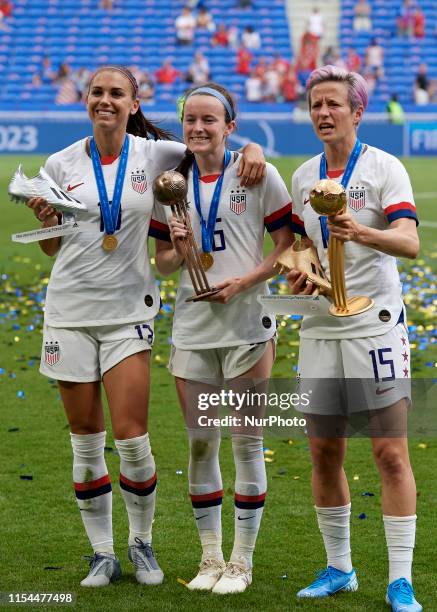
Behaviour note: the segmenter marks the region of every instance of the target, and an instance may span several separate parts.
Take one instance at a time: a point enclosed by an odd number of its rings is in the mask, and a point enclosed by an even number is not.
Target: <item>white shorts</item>
[[[299,392],[310,393],[311,400],[308,406],[299,408],[300,411],[310,414],[341,415],[389,407],[405,397],[409,406],[411,399],[410,359],[410,349],[407,330],[404,323],[399,323],[386,333],[375,337],[335,340],[301,338],[300,343],[298,372],[299,384]]]
[[[149,320],[136,323],[78,328],[60,328],[44,325],[40,372],[46,376],[54,379],[75,382],[92,382],[101,380],[106,372],[127,357],[136,353],[151,349],[154,338],[154,320]]]
[[[172,346],[168,368],[174,376],[188,380],[219,384],[224,380],[232,379],[242,375],[253,367],[262,357],[270,341],[237,346],[198,350],[184,350]],[[275,342],[275,338],[270,339]]]

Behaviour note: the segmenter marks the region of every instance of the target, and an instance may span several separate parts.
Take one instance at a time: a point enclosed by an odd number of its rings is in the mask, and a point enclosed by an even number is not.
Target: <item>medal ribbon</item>
[[[193,165],[193,186],[195,205],[200,219],[202,239],[202,248],[203,252],[208,253],[212,251],[213,238],[223,181],[225,170],[229,163],[231,158],[231,152],[225,148],[223,169],[217,181],[214,191],[209,210],[208,219],[207,224],[202,215],[200,199],[199,172],[195,159]]]
[[[108,235],[114,234],[120,212],[121,200],[129,150],[129,140],[128,135],[126,135],[120,156],[113,195],[111,204],[109,203],[108,196],[101,164],[100,157],[93,137],[90,141],[90,150],[94,173],[98,191],[105,233]]]
[[[359,139],[357,138],[356,142],[347,163],[347,165],[341,181],[342,186],[347,189],[348,184],[362,151],[363,145]],[[321,157],[320,164],[320,180],[328,178],[327,171],[327,165],[326,156],[324,152]]]
[[[341,184],[344,188],[346,190],[351,177],[363,149],[363,145],[359,139],[357,138],[353,149],[348,160],[341,182]],[[327,245],[329,238],[329,231],[327,227],[327,221],[326,216],[319,216],[324,246]],[[325,153],[322,153],[320,164],[320,170],[319,174],[320,180],[328,178],[327,171],[327,162]]]

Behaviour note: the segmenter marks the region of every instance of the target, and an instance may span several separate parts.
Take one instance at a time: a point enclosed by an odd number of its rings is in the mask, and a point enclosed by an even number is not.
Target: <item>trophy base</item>
[[[341,317],[346,317],[355,315],[360,314],[368,310],[373,307],[374,301],[368,297],[362,296],[357,296],[348,299],[346,309],[340,308],[332,304],[329,309],[330,314],[334,316]]]
[[[211,288],[209,291],[191,296],[184,301],[186,302],[196,302],[204,300],[221,291],[221,289]]]

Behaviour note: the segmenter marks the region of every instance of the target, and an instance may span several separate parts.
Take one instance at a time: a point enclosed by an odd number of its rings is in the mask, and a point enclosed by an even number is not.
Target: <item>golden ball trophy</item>
[[[277,265],[281,273],[287,270],[295,269],[308,274],[308,279],[318,287],[317,291],[328,296],[333,302],[329,309],[330,314],[340,317],[347,317],[362,313],[370,309],[374,304],[373,300],[365,296],[347,297],[345,283],[344,260],[344,242],[330,235],[328,246],[328,255],[330,275],[330,284],[327,279],[318,259],[317,252],[314,247],[299,247],[297,242],[278,259]],[[346,210],[347,204],[346,191],[341,184],[329,179],[321,179],[310,192],[310,203],[315,212],[320,215],[333,216]]]
[[[181,173],[172,170],[162,173],[154,180],[153,187],[153,192],[157,201],[166,206],[170,206],[173,214],[178,221],[184,224],[187,230],[187,236],[181,240],[182,251],[184,256],[184,262],[187,268],[196,295],[187,298],[187,302],[194,302],[206,299],[211,296],[219,292],[220,290],[210,286],[206,277],[205,270],[211,267],[212,256],[208,253],[200,253],[194,237],[188,206],[187,197],[188,188],[186,179]]]

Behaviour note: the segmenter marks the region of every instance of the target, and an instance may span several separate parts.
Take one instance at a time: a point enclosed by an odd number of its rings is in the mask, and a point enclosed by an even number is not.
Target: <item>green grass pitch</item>
[[[76,592],[76,609],[83,610],[301,610],[386,611],[384,600],[387,577],[386,549],[381,518],[379,480],[371,458],[369,440],[351,440],[346,467],[352,494],[352,549],[360,586],[358,592],[331,598],[327,601],[296,601],[295,592],[308,583],[325,562],[321,538],[318,532],[310,492],[310,460],[306,441],[301,438],[291,442],[267,436],[264,446],[275,453],[267,456],[268,496],[254,560],[254,584],[242,595],[219,598],[210,594],[192,594],[177,578],[187,581],[193,577],[201,554],[187,492],[187,442],[172,380],[165,367],[168,358],[171,314],[165,313],[157,323],[156,343],[153,352],[150,434],[158,471],[159,490],[154,528],[154,546],[166,576],[163,586],[146,588],[136,584],[127,557],[127,519],[118,486],[118,458],[109,448],[106,457],[114,488],[114,537],[124,574],[120,582],[105,589],[85,590],[78,585],[88,569],[81,556],[90,553],[71,486],[71,453],[66,422],[55,384],[37,373],[41,339],[41,293],[48,279],[51,263],[35,245],[12,244],[9,234],[37,227],[29,210],[8,202],[7,183],[21,158],[0,156],[0,262],[0,428],[2,456],[0,498],[1,528],[0,592]],[[416,377],[436,378],[437,346],[428,340],[435,334],[435,309],[422,306],[422,298],[435,290],[437,255],[434,238],[437,225],[437,179],[435,159],[405,160],[414,186],[420,219],[421,254],[417,262],[402,263],[408,283],[409,322],[416,327],[417,338],[413,343],[413,372]],[[411,439],[411,454],[418,487],[418,528],[414,570],[416,592],[425,610],[437,610],[435,563],[437,439]],[[229,556],[233,538],[233,467],[229,440],[225,438],[220,450],[225,494],[223,506],[223,534],[225,555]],[[277,361],[272,375],[292,378],[298,347],[297,324],[282,320]],[[292,172],[304,159],[284,158],[274,160],[288,185]],[[36,173],[44,158],[33,156],[24,159],[26,174]],[[174,296],[175,281],[171,279],[161,286],[168,304]],[[114,448],[110,432],[106,444]],[[366,492],[374,492],[374,497],[361,495]]]

